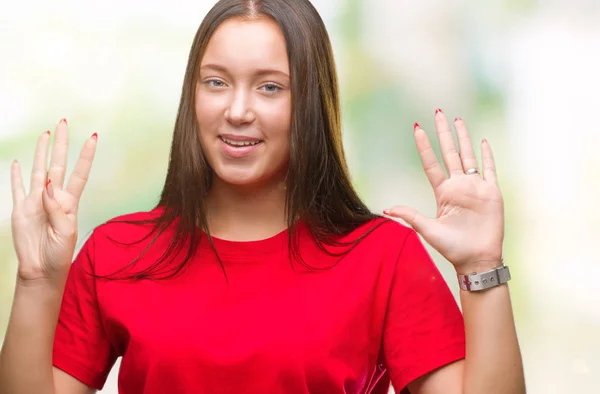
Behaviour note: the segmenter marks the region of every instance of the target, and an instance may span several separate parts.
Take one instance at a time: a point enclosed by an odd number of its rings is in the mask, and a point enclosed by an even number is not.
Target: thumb
[[[413,229],[421,234],[432,220],[419,212],[413,208],[402,206],[395,206],[389,209],[384,210],[384,214],[397,218],[401,219],[413,228]]]
[[[62,235],[69,234],[72,226],[66,214],[58,202],[54,197],[54,192],[51,180],[48,180],[42,194],[42,201],[43,207],[48,216],[51,227],[58,233]]]

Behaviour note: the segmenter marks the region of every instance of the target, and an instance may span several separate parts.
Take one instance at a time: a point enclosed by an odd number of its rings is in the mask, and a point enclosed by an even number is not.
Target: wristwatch
[[[508,282],[511,278],[508,266],[503,265],[492,270],[481,273],[472,273],[467,275],[457,274],[459,285],[462,290],[473,291],[482,291]]]

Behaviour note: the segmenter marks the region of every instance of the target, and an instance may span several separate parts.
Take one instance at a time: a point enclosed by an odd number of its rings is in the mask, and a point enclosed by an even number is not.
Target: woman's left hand
[[[397,206],[385,211],[387,215],[402,219],[411,226],[434,248],[455,266],[458,273],[465,274],[490,270],[501,264],[504,233],[504,208],[503,199],[497,181],[494,159],[489,143],[484,139],[481,144],[482,154],[483,177],[478,172],[470,175],[466,174],[469,169],[479,169],[465,123],[459,117],[455,121],[455,125],[460,153],[456,147],[449,122],[441,110],[436,110],[435,122],[442,155],[448,177],[438,161],[425,132],[419,125],[415,123],[415,138],[418,151],[425,171],[432,186],[437,204],[437,217],[433,219],[427,217],[412,208]]]

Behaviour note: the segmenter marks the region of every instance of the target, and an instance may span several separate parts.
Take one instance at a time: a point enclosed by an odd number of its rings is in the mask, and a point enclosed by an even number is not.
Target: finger
[[[438,160],[427,136],[424,130],[415,122],[415,140],[420,158],[425,172],[431,185],[435,189],[447,178]]]
[[[457,174],[463,174],[462,164],[454,141],[451,128],[443,112],[440,109],[436,110],[435,119],[436,128],[441,149],[442,156],[446,167],[450,175]]]
[[[56,127],[52,152],[48,174],[48,178],[52,180],[53,186],[57,188],[62,188],[64,181],[66,169],[68,150],[68,128],[66,119],[63,118]]]
[[[42,199],[43,207],[48,216],[50,224],[54,231],[61,235],[66,236],[72,231],[72,225],[67,215],[59,203],[54,197],[54,190],[51,178],[47,182],[42,195]]]
[[[26,197],[26,193],[22,179],[22,174],[20,165],[18,161],[14,160],[11,166],[11,185],[13,201],[13,206],[17,205],[20,202]]]
[[[481,148],[482,150],[483,177],[487,181],[498,184],[497,177],[495,162],[492,151],[491,147],[486,139],[483,139]]]
[[[91,170],[92,164],[95,154],[97,139],[97,135],[95,132],[85,143],[82,149],[78,160],[68,183],[66,190],[78,200],[79,200],[86,184]]]
[[[47,176],[47,150],[50,137],[50,131],[45,131],[38,139],[37,145],[36,147],[31,175],[29,192],[31,193],[36,190],[41,190],[45,184]]]
[[[475,156],[471,141],[470,136],[465,123],[462,119],[456,117],[455,122],[455,127],[457,135],[463,171],[473,168],[477,169],[479,168],[477,160]]]
[[[413,208],[402,206],[395,206],[395,207],[385,210],[383,214],[397,218],[401,219],[409,225],[415,230],[420,233],[424,231],[427,227],[433,220],[425,216]]]

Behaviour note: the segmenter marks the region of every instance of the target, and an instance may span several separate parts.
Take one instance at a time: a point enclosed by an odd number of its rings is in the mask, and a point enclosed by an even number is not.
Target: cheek
[[[222,112],[219,104],[217,100],[211,99],[200,93],[197,93],[195,99],[195,110],[196,118],[201,131],[202,130],[211,132],[210,131],[212,127],[218,120],[219,116]]]
[[[289,141],[291,125],[291,100],[282,100],[275,105],[271,105],[263,111],[262,121],[263,127],[268,136],[276,138],[286,142]]]

